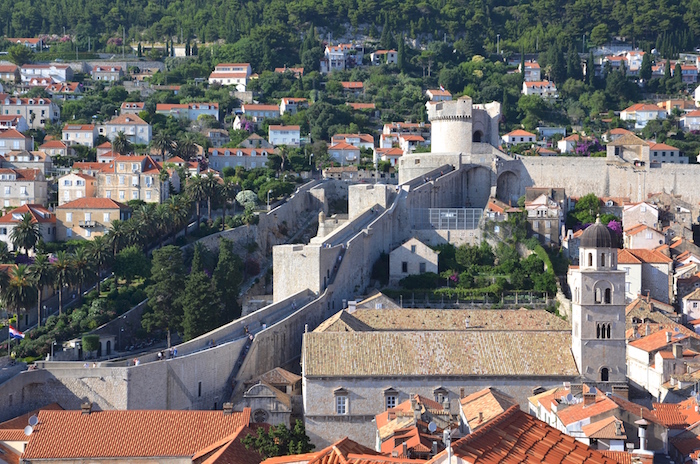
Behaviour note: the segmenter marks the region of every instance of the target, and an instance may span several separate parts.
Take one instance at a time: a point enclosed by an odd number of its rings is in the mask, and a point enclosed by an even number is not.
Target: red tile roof
[[[628,229],[624,230],[624,234],[629,236],[630,235],[635,235],[649,229],[653,230],[661,234],[661,232],[645,224],[638,224]]]
[[[0,444],[0,454],[1,458],[0,459],[8,464],[19,464],[20,460],[20,454],[14,449],[1,443]]]
[[[61,141],[59,140],[51,140],[44,143],[39,147],[41,149],[56,148],[60,148],[64,149],[68,147]]]
[[[200,105],[207,105],[211,108],[208,109],[219,109],[219,103],[198,103],[176,104],[164,104],[158,103],[156,106],[156,111],[168,111],[174,109],[202,109]]]
[[[244,113],[248,111],[279,111],[279,105],[253,104],[244,104],[242,107]]]
[[[658,143],[648,142],[650,146],[650,150],[654,150],[659,151],[657,150],[675,151],[679,151],[679,149],[675,147],[662,143]]]
[[[700,413],[695,408],[699,405],[693,397],[676,404],[664,403],[653,403],[654,413],[662,424],[667,427],[673,429],[684,429],[700,421]]]
[[[0,423],[0,429],[23,429],[28,423],[28,419],[32,416],[38,414],[39,411],[44,410],[64,410],[58,403],[52,403],[48,405],[16,417],[7,421]]]
[[[277,131],[286,130],[299,131],[301,126],[297,125],[269,125],[269,130]]]
[[[691,335],[674,330],[672,331],[664,330],[659,331],[639,339],[629,342],[628,345],[650,353],[661,349],[673,343],[676,343],[689,337]],[[671,341],[667,341],[667,333],[671,333]]]
[[[127,205],[120,203],[108,198],[85,197],[85,198],[78,199],[64,204],[57,207],[57,209],[130,209]]]
[[[672,263],[673,260],[657,250],[637,249],[622,249],[618,254],[618,263],[623,264],[630,264],[653,263],[660,264]]]
[[[105,124],[110,125],[148,125],[148,123],[146,122],[137,115],[133,114],[124,114],[115,117]]]
[[[32,217],[32,223],[56,223],[56,216],[43,206],[36,204],[26,204],[12,210],[0,218],[0,223],[4,224],[13,223],[18,223],[22,220],[15,218],[17,214],[23,215],[29,213]]]
[[[72,165],[74,170],[84,171],[86,170],[90,171],[113,172],[114,168],[114,163],[85,162],[76,162]]]
[[[511,407],[503,414],[479,430],[456,441],[452,445],[454,455],[472,464],[537,462],[547,464],[551,463],[618,464],[615,460],[606,457],[600,452],[591,448],[586,445],[522,411],[516,405]],[[447,452],[443,451],[430,460],[428,464],[444,460]]]
[[[84,414],[80,411],[39,411],[39,423],[34,429],[22,459],[76,459],[85,458],[158,457],[191,456],[206,447],[235,433],[250,422],[250,409],[246,408],[243,412],[234,412],[227,416],[221,411],[133,410],[119,410],[99,411]]]
[[[27,139],[27,137],[22,134],[15,129],[6,129],[8,130],[0,131],[0,138],[22,139]]]
[[[328,149],[331,150],[358,150],[358,148],[353,145],[344,142],[340,142],[329,147]]]
[[[620,464],[633,464],[632,458],[632,454],[624,451],[617,451],[601,450],[601,452],[604,456],[609,458]]]
[[[257,436],[257,429],[261,428],[268,430],[270,426],[267,424],[252,424],[254,425],[242,427],[232,434],[217,442],[197,452],[192,458],[192,462],[199,462],[199,464],[258,464],[264,459],[263,455],[254,450],[246,448],[242,441],[246,436],[251,435]]]
[[[347,461],[346,459],[349,454],[370,456],[380,458],[379,453],[352,440],[346,437],[334,443],[327,447],[317,451],[300,455],[284,456],[275,457],[264,460],[261,464],[280,464],[305,462],[312,462],[315,464],[339,464]]]
[[[350,106],[352,109],[357,110],[376,109],[376,107],[375,103],[356,103],[346,102],[346,105]]]
[[[535,134],[533,134],[524,130],[520,129],[516,129],[506,134],[506,136],[522,136],[535,137]]]
[[[571,405],[561,410],[557,411],[557,415],[560,420],[565,426],[588,418],[594,418],[594,417],[619,408],[616,404],[604,395],[599,396],[596,396],[594,404],[587,405],[583,402],[573,405]]]
[[[95,125],[89,124],[90,125],[70,124],[66,124],[63,129],[63,131],[92,131],[95,129]]]
[[[16,174],[16,181],[35,181],[41,175],[43,175],[39,169],[18,169],[0,168],[0,173],[5,174]]]
[[[344,89],[362,89],[363,87],[363,83],[361,82],[352,82],[344,81],[340,83]]]
[[[665,111],[665,110],[654,105],[650,104],[639,103],[629,107],[622,111],[626,112],[641,111],[666,112]]]

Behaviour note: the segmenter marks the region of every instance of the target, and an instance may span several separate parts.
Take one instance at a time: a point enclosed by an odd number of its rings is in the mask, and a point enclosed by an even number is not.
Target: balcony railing
[[[79,226],[82,228],[95,228],[97,225],[95,221],[90,220],[87,220],[83,221],[79,221]]]

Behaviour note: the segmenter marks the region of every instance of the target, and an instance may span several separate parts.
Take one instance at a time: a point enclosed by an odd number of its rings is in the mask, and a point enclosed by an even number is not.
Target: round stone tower
[[[431,125],[431,153],[471,153],[473,136],[472,131],[472,99],[466,95],[457,100],[436,102],[427,102],[428,115]]]

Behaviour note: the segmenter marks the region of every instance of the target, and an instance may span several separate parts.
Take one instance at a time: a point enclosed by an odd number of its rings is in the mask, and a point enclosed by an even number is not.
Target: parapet
[[[429,102],[426,104],[429,118],[430,121],[451,120],[470,120],[472,117],[472,99],[466,95],[456,100],[436,102]]]

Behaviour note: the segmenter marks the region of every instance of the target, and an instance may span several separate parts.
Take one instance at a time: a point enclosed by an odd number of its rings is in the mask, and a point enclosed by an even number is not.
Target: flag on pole
[[[441,91],[445,91],[445,90],[444,86],[440,85],[440,89]]]
[[[24,339],[25,335],[23,333],[16,329],[11,326],[9,326],[9,334],[11,338],[16,339]]]

